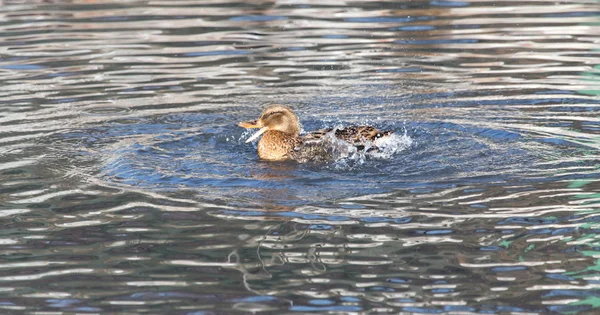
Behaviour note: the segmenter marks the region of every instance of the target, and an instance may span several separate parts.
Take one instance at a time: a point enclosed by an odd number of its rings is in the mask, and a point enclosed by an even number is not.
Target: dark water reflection
[[[392,313],[453,314],[594,313],[599,303],[598,186],[600,13],[597,1],[543,2],[479,1],[240,1],[0,1],[0,313],[112,313],[203,314],[244,312],[285,313]],[[237,122],[256,117],[264,105],[275,102],[291,105],[299,114],[305,130],[361,123],[398,131],[397,153],[381,158],[350,158],[324,165],[261,162]]]

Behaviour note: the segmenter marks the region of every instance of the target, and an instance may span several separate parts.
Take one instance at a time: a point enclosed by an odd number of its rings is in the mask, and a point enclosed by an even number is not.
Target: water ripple
[[[3,1],[0,8],[0,219],[3,228],[0,237],[0,308],[5,312],[50,313],[229,313],[233,310],[278,313],[292,312],[469,313],[593,313],[597,306],[598,216],[599,50],[598,1],[565,2],[379,1],[364,2],[322,1],[233,2],[229,1]],[[361,124],[394,130],[411,144],[383,158],[362,158],[321,165],[261,162],[237,122],[254,118],[267,103],[290,104],[298,114],[304,130]]]

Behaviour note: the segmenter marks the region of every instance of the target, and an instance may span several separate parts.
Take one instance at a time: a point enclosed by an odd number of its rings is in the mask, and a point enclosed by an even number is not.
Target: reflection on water
[[[207,314],[240,311],[279,313],[338,312],[485,314],[494,313],[594,313],[598,305],[598,168],[600,89],[598,65],[600,24],[597,1],[555,2],[366,1],[261,1],[239,2],[223,1],[3,1],[0,10],[0,307],[3,313],[116,313]],[[305,130],[365,124],[406,135],[401,150],[383,158],[350,158],[322,165],[261,162],[253,146],[244,143],[250,134],[235,124],[254,117],[268,103],[289,104],[298,114]]]

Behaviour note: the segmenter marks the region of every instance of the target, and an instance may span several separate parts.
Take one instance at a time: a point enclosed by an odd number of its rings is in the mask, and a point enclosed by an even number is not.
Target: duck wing
[[[353,144],[355,145],[362,144],[366,141],[373,141],[379,138],[389,135],[393,133],[393,131],[381,131],[374,127],[370,126],[352,126],[336,130],[334,135],[338,138]]]
[[[371,142],[375,140],[392,134],[394,131],[381,131],[371,126],[350,126],[341,129],[329,128],[314,131],[296,138],[296,146],[290,155],[292,159],[296,160],[302,163],[307,162],[314,162],[319,163],[333,160],[336,155],[336,146],[330,142],[331,138],[325,138],[325,136],[332,133],[335,137],[348,143],[360,151],[367,149],[368,152],[380,150]]]
[[[339,129],[335,129],[334,133],[335,137],[354,145],[363,145],[367,141],[373,141],[379,138],[389,135],[394,132],[390,130],[386,131],[381,131],[374,127],[370,126],[350,126]],[[304,142],[320,141],[325,135],[333,131],[335,128],[327,128],[325,129],[317,130],[301,136],[301,141]]]

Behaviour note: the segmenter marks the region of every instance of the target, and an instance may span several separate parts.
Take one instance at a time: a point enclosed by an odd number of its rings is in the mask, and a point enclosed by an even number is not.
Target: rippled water
[[[0,312],[10,314],[44,312],[83,313],[221,314],[234,312],[301,313],[305,312],[462,314],[519,313],[594,313],[600,304],[600,216],[599,211],[600,85],[600,10],[599,1],[322,1],[300,0],[264,1],[2,1],[0,16]],[[257,117],[264,106],[272,103],[288,104],[296,110],[305,130],[361,124],[396,130],[403,144],[395,154],[380,158],[348,158],[329,164],[268,163],[258,160],[255,146],[243,142],[251,135],[236,123]]]

